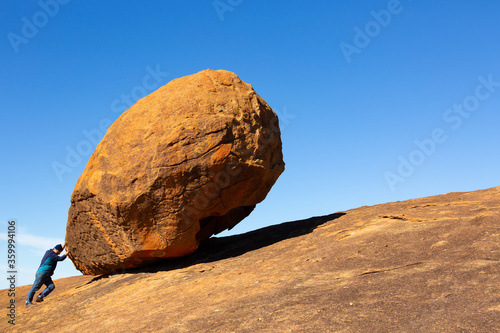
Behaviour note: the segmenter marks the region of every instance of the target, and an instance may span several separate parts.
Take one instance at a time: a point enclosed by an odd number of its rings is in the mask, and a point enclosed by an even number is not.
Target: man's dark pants
[[[35,293],[40,289],[42,285],[46,285],[46,287],[44,291],[38,296],[43,297],[45,297],[51,293],[54,290],[55,286],[50,276],[41,274],[40,273],[36,273],[35,277],[36,277],[32,287],[29,292],[26,301],[26,303],[31,303],[33,299]]]

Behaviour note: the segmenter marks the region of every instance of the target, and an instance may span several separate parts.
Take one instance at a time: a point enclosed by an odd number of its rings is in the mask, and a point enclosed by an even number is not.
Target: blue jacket
[[[52,249],[48,250],[47,250],[41,261],[41,263],[37,271],[37,273],[45,275],[52,276],[57,265],[57,261],[62,261],[66,259],[66,255],[65,254],[61,256],[57,255]]]

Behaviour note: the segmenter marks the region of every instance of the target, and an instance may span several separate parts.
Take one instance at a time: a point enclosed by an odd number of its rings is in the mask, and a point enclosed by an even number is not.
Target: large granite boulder
[[[196,250],[200,243],[214,234],[233,227],[250,213],[258,202],[262,201],[284,169],[277,116],[261,97],[235,74],[224,70],[206,70],[196,74],[176,79],[140,100],[124,113],[112,124],[92,155],[73,191],[67,225],[66,240],[71,258],[77,269],[86,274],[106,274],[120,269],[138,267],[165,258],[184,256]]]

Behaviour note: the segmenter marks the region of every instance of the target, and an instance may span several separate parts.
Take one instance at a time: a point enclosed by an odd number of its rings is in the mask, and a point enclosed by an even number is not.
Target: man
[[[66,246],[66,244],[62,245],[58,243],[53,249],[47,250],[41,261],[41,263],[36,273],[35,277],[36,277],[32,287],[29,292],[26,301],[26,307],[34,305],[32,302],[35,293],[39,290],[42,285],[46,285],[45,290],[39,294],[35,301],[36,302],[42,302],[44,298],[50,294],[55,288],[54,284],[51,278],[57,265],[57,261],[62,261],[66,259],[68,252],[67,250],[65,255],[59,256]]]

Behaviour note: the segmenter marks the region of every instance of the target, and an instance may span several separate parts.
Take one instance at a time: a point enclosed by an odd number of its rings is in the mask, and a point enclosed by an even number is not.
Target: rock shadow
[[[144,267],[122,271],[119,273],[130,273],[168,271],[187,267],[201,263],[208,263],[242,255],[248,252],[263,248],[278,242],[310,233],[320,225],[345,215],[342,211],[333,214],[278,224],[241,234],[223,237],[213,237],[201,244],[197,251],[192,254],[182,258],[168,259],[158,263]]]

